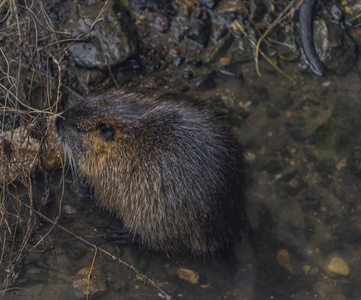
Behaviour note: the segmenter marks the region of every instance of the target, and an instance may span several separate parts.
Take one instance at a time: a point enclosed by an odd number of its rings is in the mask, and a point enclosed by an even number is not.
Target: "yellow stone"
[[[106,278],[104,273],[101,268],[97,267],[92,268],[90,273],[90,268],[86,267],[78,271],[74,279],[73,284],[73,290],[76,297],[84,299],[89,297],[94,298],[98,297],[103,294],[107,291]],[[91,274],[90,279],[88,278]]]
[[[231,60],[231,58],[227,57],[222,57],[220,60],[221,67],[222,66],[226,66],[230,64]]]
[[[347,167],[347,163],[346,159],[343,159],[339,161],[336,165],[336,169],[339,171],[346,168]]]
[[[296,188],[297,187],[299,182],[298,181],[298,180],[294,178],[287,184],[291,187]]]
[[[350,271],[349,267],[348,266],[344,260],[338,257],[333,257],[327,267],[330,272],[337,274],[346,276],[349,275]]]
[[[293,269],[289,253],[288,252],[286,249],[280,249],[277,254],[277,261],[280,265],[291,273],[293,273]]]
[[[311,267],[308,265],[303,265],[302,268],[305,274],[308,274],[309,270],[310,272]]]
[[[196,272],[195,271],[183,268],[179,268],[177,269],[178,277],[181,279],[185,280],[194,284],[197,284],[199,279],[199,274]]]

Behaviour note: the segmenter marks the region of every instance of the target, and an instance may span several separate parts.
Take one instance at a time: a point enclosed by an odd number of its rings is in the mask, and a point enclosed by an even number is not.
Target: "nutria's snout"
[[[56,117],[54,121],[54,126],[56,138],[61,142],[63,142],[64,129],[65,125],[65,120],[63,116],[61,115],[60,115]]]
[[[62,128],[63,127],[64,119],[63,117],[57,116],[55,119],[54,123],[56,135],[57,134],[58,136],[60,128]]]

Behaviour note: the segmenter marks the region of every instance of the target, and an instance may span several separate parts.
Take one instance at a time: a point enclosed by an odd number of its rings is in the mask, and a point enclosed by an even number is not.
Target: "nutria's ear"
[[[105,121],[101,121],[98,125],[98,127],[97,127],[100,131],[101,136],[102,136],[107,140],[112,140],[114,135],[114,131],[113,127],[109,123]]]

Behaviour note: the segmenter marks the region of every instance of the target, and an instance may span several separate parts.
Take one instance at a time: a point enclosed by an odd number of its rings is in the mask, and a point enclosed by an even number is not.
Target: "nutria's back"
[[[66,146],[74,160],[81,176],[93,187],[100,204],[122,220],[127,230],[139,237],[141,242],[152,249],[175,253],[191,250],[195,253],[217,252],[225,248],[237,232],[245,174],[245,166],[242,149],[235,137],[223,126],[204,113],[190,107],[170,102],[158,102],[137,94],[127,94],[119,91],[94,97],[67,110],[55,120],[57,136]]]

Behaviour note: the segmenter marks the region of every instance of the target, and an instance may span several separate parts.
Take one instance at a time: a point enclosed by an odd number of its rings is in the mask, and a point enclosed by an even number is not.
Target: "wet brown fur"
[[[245,176],[245,165],[243,157],[243,151],[235,137],[226,128],[204,113],[190,107],[170,102],[158,102],[144,96],[117,91],[92,98],[65,111],[56,121],[57,136],[64,144],[75,161],[79,173],[93,189],[100,205],[122,220],[127,230],[138,237],[142,244],[152,249],[173,253],[192,251],[196,254],[215,253],[224,250],[237,234]],[[99,130],[100,122],[106,121],[114,131],[111,138],[105,138],[109,132],[103,133]]]

